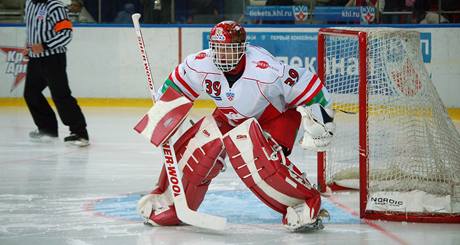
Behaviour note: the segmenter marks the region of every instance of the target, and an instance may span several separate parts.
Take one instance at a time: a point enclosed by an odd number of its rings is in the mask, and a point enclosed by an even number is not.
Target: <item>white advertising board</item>
[[[137,45],[137,40],[133,29],[129,27],[91,26],[75,26],[73,40],[69,46],[67,55],[69,79],[74,96],[90,98],[149,98],[149,92],[146,85],[144,72]],[[460,107],[460,98],[457,94],[460,89],[460,44],[460,28],[416,28],[421,34],[421,48],[424,62],[441,97],[447,107]],[[189,54],[198,51],[206,46],[206,34],[210,29],[207,27],[149,27],[142,29],[156,86],[159,87],[178,63]],[[280,59],[293,65],[306,66],[313,70],[316,59],[316,34],[319,28],[259,28],[251,27],[246,29],[252,42],[265,47]],[[25,28],[21,26],[0,26],[0,97],[21,97],[22,95],[26,64],[20,54],[20,48],[24,46],[25,40]],[[15,83],[20,84],[17,88],[10,92]]]

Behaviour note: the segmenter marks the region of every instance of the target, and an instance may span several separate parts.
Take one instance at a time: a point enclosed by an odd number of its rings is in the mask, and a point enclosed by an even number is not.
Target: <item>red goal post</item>
[[[415,31],[384,28],[362,29],[341,29],[321,28],[318,35],[318,75],[325,84],[331,94],[336,112],[337,129],[330,150],[318,154],[318,187],[321,192],[326,192],[327,186],[333,190],[350,189],[360,189],[360,218],[391,220],[395,221],[460,223],[460,135],[448,116],[445,108],[434,87],[421,59],[419,33]]]

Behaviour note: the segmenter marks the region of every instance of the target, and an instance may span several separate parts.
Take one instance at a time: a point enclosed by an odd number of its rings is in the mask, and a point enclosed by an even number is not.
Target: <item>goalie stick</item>
[[[173,146],[168,138],[160,147],[161,152],[169,182],[169,188],[172,194],[174,204],[177,216],[181,221],[187,224],[198,227],[215,230],[224,230],[226,223],[226,218],[220,217],[198,212],[190,209],[188,206],[185,195],[185,191],[181,179],[181,175]],[[140,26],[139,21],[141,14],[137,13],[132,15],[132,19],[137,38],[142,60],[144,65],[144,69],[147,77],[148,85],[152,98],[153,102],[155,102],[155,90],[151,71]]]

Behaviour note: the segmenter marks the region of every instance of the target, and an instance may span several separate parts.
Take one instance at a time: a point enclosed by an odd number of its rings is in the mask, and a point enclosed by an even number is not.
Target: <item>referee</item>
[[[42,92],[47,86],[50,92],[58,113],[64,125],[68,126],[70,131],[70,135],[64,138],[64,142],[74,145],[81,146],[85,146],[89,145],[89,139],[87,131],[85,118],[75,98],[71,95],[66,70],[66,47],[70,42],[72,38],[72,23],[69,19],[65,6],[58,0],[27,0],[25,4],[25,19],[27,34],[26,47],[23,54],[29,57],[24,93],[24,97],[33,119],[38,129],[29,133],[30,138],[34,141],[45,142],[53,140],[58,138],[58,124],[55,113],[48,103]]]

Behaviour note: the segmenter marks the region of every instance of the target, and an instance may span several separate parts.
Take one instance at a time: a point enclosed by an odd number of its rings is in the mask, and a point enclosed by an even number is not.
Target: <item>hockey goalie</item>
[[[224,160],[227,156],[233,168],[244,183],[263,203],[283,215],[282,224],[290,231],[314,230],[323,228],[321,218],[327,215],[327,211],[321,209],[321,198],[318,192],[289,158],[298,131],[303,133],[301,145],[305,148],[317,151],[324,151],[329,145],[335,130],[334,117],[329,94],[317,75],[304,69],[291,67],[280,62],[265,49],[247,44],[245,28],[233,21],[222,21],[212,28],[210,34],[209,48],[188,56],[185,60],[174,69],[157,93],[156,104],[134,129],[148,137],[154,145],[159,145],[170,137],[175,132],[187,115],[194,100],[204,92],[214,101],[217,107],[211,115],[202,118],[180,136],[173,146],[182,175],[182,181],[188,206],[193,210],[197,210],[202,202],[210,184],[226,166]],[[167,176],[164,166],[156,186],[151,193],[142,197],[138,204],[138,210],[145,222],[155,226],[177,225],[181,223],[176,214],[172,196],[168,188]]]

